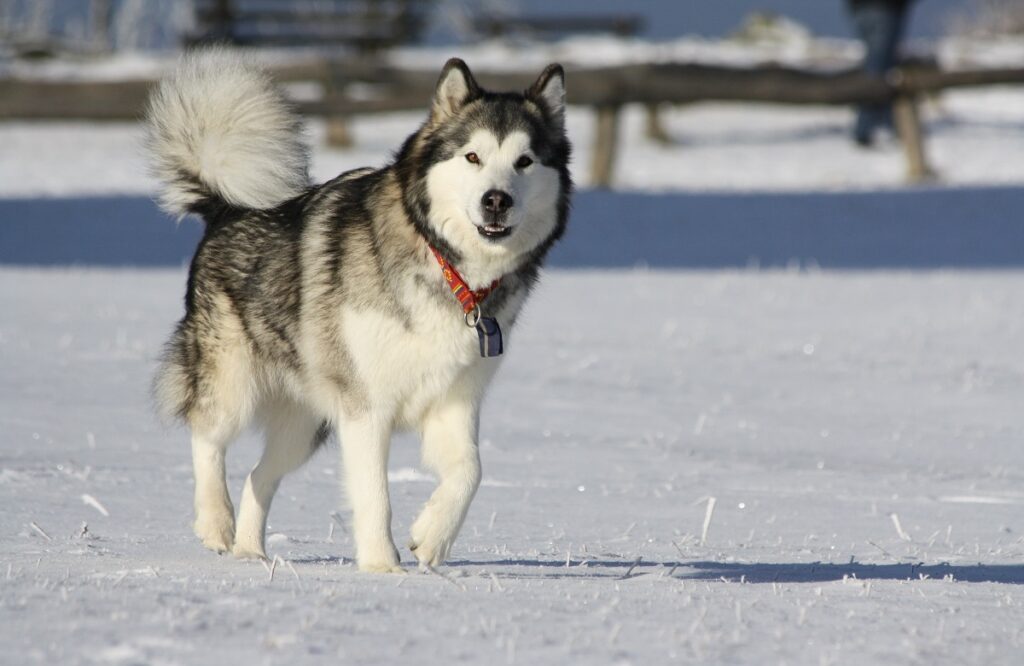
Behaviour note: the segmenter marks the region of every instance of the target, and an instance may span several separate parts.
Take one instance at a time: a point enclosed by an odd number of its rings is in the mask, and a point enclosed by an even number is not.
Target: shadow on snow
[[[1024,268],[1024,227],[1018,214],[1024,207],[1024,188],[918,188],[886,191],[826,193],[644,193],[581,191],[575,198],[569,233],[551,254],[550,266],[564,268],[714,268],[803,266],[842,269],[900,268]],[[70,199],[0,199],[0,265],[186,266],[200,236],[202,224],[190,218],[177,225],[145,197],[94,197]]]
[[[502,567],[504,571],[490,571],[500,578],[526,578],[539,579],[562,578],[599,578],[627,580],[647,575],[666,576],[684,580],[760,583],[806,583],[839,581],[846,577],[862,580],[901,580],[940,579],[950,576],[956,582],[1024,584],[1024,565],[954,565],[947,563],[927,564],[920,562],[880,564],[847,563],[726,563],[706,561],[684,561],[572,560],[568,568],[563,560],[523,559],[486,561],[459,560],[448,562],[451,567]]]

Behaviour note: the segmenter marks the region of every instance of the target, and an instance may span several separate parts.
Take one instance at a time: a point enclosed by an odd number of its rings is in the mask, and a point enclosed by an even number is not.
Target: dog
[[[163,414],[183,420],[190,428],[195,484],[195,532],[208,549],[242,558],[266,558],[264,540],[268,510],[282,477],[302,465],[332,432],[339,438],[358,567],[365,572],[403,572],[392,537],[387,467],[391,434],[400,429],[419,431],[423,462],[440,481],[411,528],[410,548],[422,568],[439,567],[448,557],[482,477],[477,438],[481,403],[517,317],[536,282],[545,257],[566,228],[573,186],[569,170],[570,146],[566,133],[564,71],[552,63],[523,94],[484,91],[463,60],[450,59],[441,71],[427,118],[384,167],[349,171],[321,185],[310,185],[301,123],[266,73],[227,51],[190,53],[153,91],[147,113],[148,141],[162,209],[175,216],[199,215],[206,227],[190,265],[184,315],[168,341],[155,382],[155,397]],[[225,479],[225,453],[231,441],[252,421],[265,430],[265,450],[245,482],[236,519]]]

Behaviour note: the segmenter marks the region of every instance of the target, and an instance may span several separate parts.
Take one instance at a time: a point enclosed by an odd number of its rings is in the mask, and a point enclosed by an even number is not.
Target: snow
[[[339,498],[336,443],[284,482],[271,516],[269,554],[280,557],[273,569],[208,553],[190,533],[190,466],[186,432],[156,423],[147,391],[157,352],[177,315],[186,274],[180,270],[0,269],[0,422],[4,434],[0,467],[0,640],[10,663],[316,663],[327,657],[356,662],[553,663],[1014,663],[1022,647],[1024,563],[1021,516],[1024,421],[1019,408],[1024,378],[1024,274],[1018,272],[550,271],[509,342],[509,355],[484,408],[482,441],[485,478],[444,578],[415,572],[406,551],[407,576],[359,575]],[[394,447],[391,476],[398,543],[432,487],[418,470],[415,441],[403,436]],[[236,494],[258,448],[249,435],[231,451],[229,480]],[[709,497],[716,505],[701,545]]]
[[[268,566],[209,554],[191,534],[191,473],[186,431],[158,423],[147,391],[161,346],[180,312],[186,276],[181,264],[199,230],[192,220],[178,226],[155,211],[136,124],[0,123],[0,636],[5,662],[78,664],[371,663],[737,663],[1016,664],[1024,641],[1023,449],[1024,297],[1019,211],[1024,204],[1024,94],[1018,86],[951,92],[925,106],[928,147],[942,180],[928,188],[902,188],[903,155],[892,143],[864,152],[849,144],[851,113],[841,109],[700,103],[666,112],[673,146],[654,145],[642,136],[642,110],[627,108],[614,191],[580,191],[569,233],[508,343],[508,356],[483,411],[484,479],[449,566],[435,574],[419,574],[403,549],[408,576],[375,576],[356,573],[333,443],[283,483],[271,515]],[[325,149],[321,123],[310,123],[315,179],[384,161],[423,114],[400,113],[354,119],[355,149]],[[393,449],[390,474],[398,545],[434,482],[419,468],[415,439],[403,435]],[[765,55],[699,48],[692,40],[668,45],[587,43],[599,61],[686,50],[724,59]],[[1019,45],[946,44],[943,57],[996,65],[1017,57]],[[593,118],[576,107],[569,114],[577,180],[586,187]],[[258,453],[257,435],[247,434],[231,452],[228,478],[236,497]],[[92,75],[149,74],[162,63],[130,58]],[[512,53],[490,44],[469,55],[499,63]],[[447,54],[424,50],[423,66]],[[51,76],[82,76],[75,67]]]

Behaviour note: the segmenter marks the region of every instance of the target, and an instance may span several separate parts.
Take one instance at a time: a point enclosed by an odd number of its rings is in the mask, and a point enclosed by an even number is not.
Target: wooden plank
[[[492,37],[516,33],[537,33],[546,35],[590,33],[610,33],[622,36],[635,36],[643,29],[644,21],[640,15],[568,15],[480,17],[473,22],[476,29]]]
[[[570,104],[590,105],[636,103],[684,103],[700,101],[732,101],[840,105],[891,101],[899,90],[883,80],[867,76],[858,70],[822,73],[775,66],[737,68],[695,64],[638,64],[594,69],[570,69],[567,73],[567,96]],[[332,67],[332,76],[341,83],[349,81],[372,81],[381,86],[394,88],[386,105],[388,111],[407,103],[413,109],[431,93],[436,82],[436,72],[424,70],[397,70],[385,67],[370,68],[365,66],[349,67],[343,64]],[[529,86],[537,75],[532,72],[479,72],[475,74],[483,87],[498,90],[523,89]],[[1024,82],[1024,69],[1005,74],[1017,81]],[[355,107],[367,107],[365,102],[353,101]],[[334,102],[345,103],[340,97]]]
[[[187,44],[225,41],[240,45],[301,45],[334,43],[376,48],[415,40],[425,25],[425,13],[420,9],[431,0],[377,0],[371,3],[351,1],[313,4],[307,5],[288,2],[266,2],[258,4],[246,4],[224,0],[219,0],[195,7],[196,29],[183,38]]]
[[[809,72],[774,66],[745,69],[692,64],[642,64],[567,71],[567,98],[570,105],[619,106],[629,103],[684,103],[716,100],[723,101],[839,105],[890,101],[900,94],[911,94],[964,86],[1024,83],[1024,69],[985,70],[970,72],[915,73],[889,83],[854,71],[830,73]],[[427,109],[439,74],[434,70],[403,70],[363,63],[326,65],[302,62],[279,68],[281,80],[319,80],[329,91],[323,100],[298,105],[303,112],[316,115],[350,114]],[[151,81],[135,80],[94,82],[73,80],[57,81],[0,79],[0,118],[65,119],[128,119],[140,116]],[[482,85],[495,90],[523,90],[535,80],[537,72],[480,72],[476,74]],[[378,93],[374,97],[348,95],[347,86],[355,82]]]
[[[923,93],[940,91],[944,89],[1009,84],[1016,84],[1024,82],[1024,68],[992,68],[991,69],[957,70],[924,69],[916,70],[896,70],[890,78],[890,84],[902,91]]]
[[[104,121],[137,120],[143,116],[150,89],[156,82],[148,80],[133,80],[82,82],[27,81],[16,79],[0,79],[0,118],[17,118],[35,120],[58,120],[81,119]]]
[[[306,24],[333,23],[355,21],[362,23],[372,21],[381,22],[401,20],[403,16],[400,8],[385,9],[381,11],[369,11],[364,8],[344,8],[320,10],[312,9],[307,10],[295,9],[257,10],[234,10],[228,15],[234,23],[294,24]],[[196,10],[197,19],[202,23],[213,23],[222,19],[220,11],[212,10]]]

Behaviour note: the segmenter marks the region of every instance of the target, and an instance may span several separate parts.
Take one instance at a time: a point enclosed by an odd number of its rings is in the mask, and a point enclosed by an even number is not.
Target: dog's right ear
[[[438,122],[454,115],[468,102],[480,94],[481,90],[465,62],[458,58],[451,58],[444,66],[435,91],[431,114],[432,119]]]

